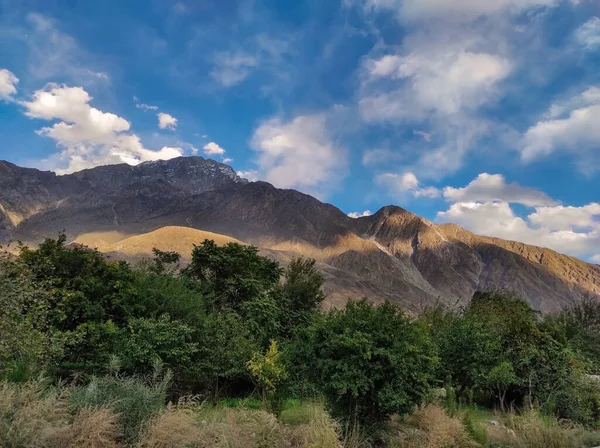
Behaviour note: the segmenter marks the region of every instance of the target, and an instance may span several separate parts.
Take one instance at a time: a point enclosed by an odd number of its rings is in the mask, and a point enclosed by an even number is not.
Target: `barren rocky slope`
[[[101,167],[66,176],[22,168],[0,161],[0,240],[14,239],[35,241],[64,229],[70,237],[112,253],[130,257],[149,252],[153,246],[188,253],[192,243],[207,236],[225,242],[232,238],[261,247],[264,253],[285,263],[294,255],[301,254],[315,258],[326,276],[330,304],[341,304],[349,297],[368,297],[374,300],[390,299],[413,311],[439,301],[448,304],[465,303],[475,290],[498,286],[515,290],[542,311],[552,311],[573,302],[585,293],[600,295],[600,267],[546,249],[498,239],[478,236],[452,224],[435,225],[399,207],[389,206],[368,217],[352,219],[335,207],[293,190],[281,190],[263,182],[250,183],[238,177],[230,167],[197,156],[143,164],[136,167],[121,165]]]

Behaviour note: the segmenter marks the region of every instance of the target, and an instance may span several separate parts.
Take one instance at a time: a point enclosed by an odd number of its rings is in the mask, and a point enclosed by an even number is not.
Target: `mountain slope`
[[[416,310],[436,302],[451,304],[466,302],[475,290],[498,286],[514,289],[542,311],[551,311],[571,303],[584,293],[600,294],[600,267],[545,249],[499,239],[477,236],[455,225],[436,225],[399,207],[389,206],[368,217],[352,219],[335,207],[296,191],[278,189],[265,182],[248,182],[239,178],[231,168],[213,161],[195,157],[148,163],[133,167],[122,165],[100,167],[67,176],[21,168],[0,161],[0,240],[19,239],[35,241],[64,229],[70,237],[115,254],[129,257],[148,252],[154,245],[164,250],[177,246],[182,253],[189,253],[192,243],[202,239],[203,232],[214,232],[223,242],[230,238],[259,246],[263,252],[285,264],[294,255],[315,257],[326,276],[330,304],[340,304],[349,297],[368,297],[374,300],[392,300],[409,309]]]

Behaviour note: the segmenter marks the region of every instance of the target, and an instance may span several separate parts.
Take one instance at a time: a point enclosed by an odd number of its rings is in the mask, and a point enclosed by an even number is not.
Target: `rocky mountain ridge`
[[[103,248],[117,256],[111,244],[127,240],[142,253],[151,249],[150,245],[181,243],[179,249],[183,254],[191,249],[189,241],[201,237],[201,233],[188,233],[185,228],[209,232],[259,246],[265,253],[285,264],[292,256],[303,255],[315,258],[326,277],[330,304],[341,304],[349,297],[368,297],[373,300],[392,300],[413,311],[440,301],[450,305],[466,302],[475,290],[498,286],[509,288],[529,299],[534,306],[543,311],[551,311],[572,303],[583,294],[600,295],[600,267],[546,249],[498,239],[478,236],[453,224],[434,224],[397,206],[384,207],[372,216],[352,219],[334,206],[297,191],[278,189],[265,182],[249,182],[240,178],[229,166],[198,157],[188,157],[142,164],[137,166],[117,165],[96,168],[64,176],[15,166],[6,162],[0,162],[0,241],[19,239],[34,242],[64,229],[69,237]],[[109,243],[103,240],[109,233],[114,241]]]

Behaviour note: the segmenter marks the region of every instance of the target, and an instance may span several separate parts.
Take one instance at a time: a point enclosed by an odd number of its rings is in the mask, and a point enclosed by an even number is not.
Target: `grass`
[[[578,448],[600,446],[600,434],[559,423],[554,419],[530,411],[521,415],[499,414],[475,407],[458,407],[450,416],[443,407],[431,404],[420,407],[411,415],[392,419],[390,430],[377,439],[375,446],[356,428],[345,428],[328,416],[321,401],[286,400],[279,418],[265,411],[260,401],[252,398],[223,400],[216,405],[203,402],[193,397],[183,398],[176,404],[165,405],[166,381],[156,378],[150,380],[109,376],[94,379],[86,385],[77,387],[51,387],[44,379],[19,384],[0,382],[0,448],[66,448],[70,447],[97,448],[367,448],[382,446],[390,448]]]

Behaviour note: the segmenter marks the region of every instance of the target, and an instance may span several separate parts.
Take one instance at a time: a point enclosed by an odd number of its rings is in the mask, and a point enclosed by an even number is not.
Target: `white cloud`
[[[594,256],[592,256],[591,259],[592,262],[600,265],[600,254]]]
[[[444,198],[453,202],[478,202],[501,201],[509,203],[519,203],[527,206],[556,205],[557,203],[545,193],[537,189],[524,187],[515,182],[507,184],[503,175],[495,174],[482,173],[465,187],[461,188],[446,187],[442,190]]]
[[[136,96],[133,96],[133,99],[137,108],[141,109],[145,111],[151,110],[153,111],[158,110],[158,106],[155,106],[142,103],[139,100]]]
[[[38,13],[30,13],[27,17],[30,28],[16,30],[15,34],[26,43],[29,73],[36,78],[45,80],[68,77],[71,81],[84,85],[91,85],[110,82],[110,78],[107,73],[90,68],[96,65],[91,56],[81,48],[73,37],[61,31],[53,19]]]
[[[413,134],[416,135],[420,136],[427,142],[431,142],[434,133],[428,133],[423,131],[417,130],[413,130]]]
[[[225,87],[230,87],[240,83],[250,74],[250,70],[258,65],[258,58],[252,54],[241,52],[227,52],[217,52],[214,57],[214,63],[213,68],[210,74],[218,83]]]
[[[554,104],[546,114],[546,118],[538,122],[526,131],[521,144],[522,160],[528,162],[544,157],[556,151],[567,151],[578,155],[577,162],[582,170],[592,172],[600,167],[600,159],[597,151],[600,147],[600,88],[592,87],[581,94],[563,103]]]
[[[226,157],[222,159],[222,163],[227,164],[231,163],[232,161],[233,163],[233,159],[228,157]]]
[[[176,129],[177,125],[177,119],[169,114],[161,112],[157,114],[158,120],[158,125],[160,129],[167,129],[172,130]]]
[[[377,184],[387,187],[393,195],[402,195],[408,193],[412,194],[415,197],[424,197],[435,198],[440,196],[440,191],[434,187],[423,187],[414,174],[410,172],[406,172],[401,174],[389,173],[378,174],[375,179]]]
[[[362,113],[367,121],[412,120],[431,113],[446,115],[455,114],[461,111],[478,107],[490,100],[495,92],[496,84],[511,73],[511,63],[506,59],[496,55],[466,51],[447,51],[443,47],[426,52],[417,50],[405,55],[386,55],[379,59],[367,59],[365,63],[370,82],[382,78],[400,79],[408,81],[400,89],[363,98],[360,103]]]
[[[482,0],[365,0],[366,6],[373,9],[390,9],[397,12],[400,19],[408,21],[435,19],[463,21],[470,21],[483,16],[488,16],[505,11],[518,13],[531,8],[547,6],[548,7],[554,6],[559,3],[559,0],[493,0],[488,1]]]
[[[59,173],[71,172],[100,165],[123,163],[134,164],[150,160],[168,159],[182,155],[182,148],[164,147],[159,150],[151,150],[144,147],[137,135],[129,133],[130,123],[123,118],[111,113],[101,111],[89,105],[92,98],[83,88],[52,84],[48,84],[45,89],[36,91],[31,101],[19,103],[26,108],[27,117],[48,120],[59,120],[50,127],[45,127],[37,131],[38,134],[54,139],[62,149],[60,153],[52,157],[46,162]]]
[[[223,155],[227,152],[215,142],[210,142],[203,146],[204,153],[208,155]]]
[[[16,86],[19,82],[19,79],[10,71],[6,69],[0,69],[0,100],[9,101],[13,100],[12,96],[17,92]]]
[[[580,44],[586,49],[593,50],[600,47],[600,17],[597,16],[590,19],[578,28],[575,32],[575,37]]]
[[[372,215],[372,213],[370,210],[366,210],[361,213],[359,212],[352,212],[348,214],[349,217],[354,219],[362,217],[367,217]]]
[[[401,157],[400,153],[396,151],[396,152],[386,149],[372,149],[364,151],[362,158],[362,164],[365,166],[372,166],[384,164],[388,163]]]
[[[255,170],[239,170],[241,171],[237,171],[237,175],[252,182],[257,181],[259,178],[258,172]]]
[[[440,220],[454,222],[467,228],[475,233],[507,239],[550,248],[560,252],[579,257],[590,257],[595,256],[600,245],[600,223],[597,208],[598,204],[589,204],[583,207],[564,207],[560,206],[537,208],[535,212],[524,219],[516,215],[507,202],[459,202],[451,206],[447,211],[437,213]],[[573,222],[568,222],[575,213],[588,218],[583,220],[578,219]],[[587,225],[578,226],[586,221]]]
[[[300,188],[307,189],[314,194],[326,190],[336,183],[345,172],[346,166],[346,155],[345,150],[336,144],[331,135],[331,129],[328,125],[328,117],[324,114],[298,116],[286,123],[281,118],[274,118],[264,122],[257,128],[251,141],[252,148],[258,153],[257,161],[262,178],[282,188]]]
[[[574,228],[588,228],[598,224],[598,220],[595,220],[595,217],[600,217],[600,203],[591,203],[581,207],[567,206],[541,207],[537,207],[535,213],[529,215],[529,220],[533,223],[547,228],[551,230],[568,230]]]

